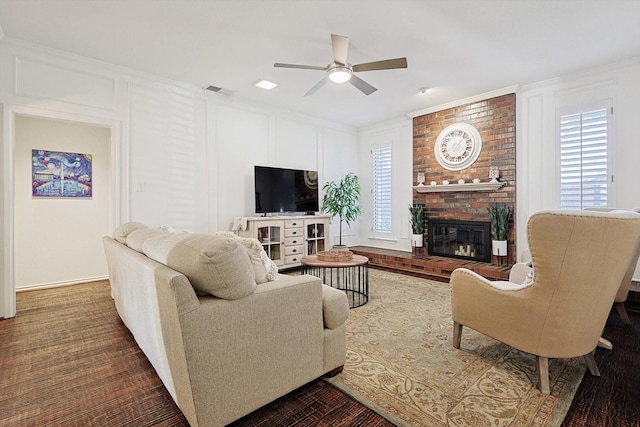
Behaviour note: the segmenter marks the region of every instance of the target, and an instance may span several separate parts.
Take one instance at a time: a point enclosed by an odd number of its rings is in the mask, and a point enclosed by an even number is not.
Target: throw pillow
[[[278,267],[269,257],[264,248],[258,239],[241,237],[232,232],[226,231],[222,231],[220,232],[216,232],[215,235],[221,235],[238,240],[245,248],[251,260],[255,273],[256,281],[257,285],[265,282],[277,280],[278,276]]]
[[[114,232],[114,239],[122,244],[126,244],[126,239],[129,234],[134,231],[143,228],[147,228],[147,226],[141,223],[137,222],[128,222],[123,224],[116,228]]]
[[[143,244],[143,251],[148,257],[169,267],[185,275],[189,280],[196,291],[205,292],[220,298],[232,300],[241,298],[252,294],[256,289],[255,274],[250,259],[244,247],[236,240],[228,237],[194,233],[159,235],[148,238]]]

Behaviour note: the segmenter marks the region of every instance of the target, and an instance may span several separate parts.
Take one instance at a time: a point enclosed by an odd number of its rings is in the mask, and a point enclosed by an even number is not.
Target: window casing
[[[609,138],[610,108],[606,107],[581,111],[560,115],[559,119],[560,171],[560,209],[575,210],[581,210],[588,207],[607,207],[609,200],[608,190],[609,178]]]
[[[373,180],[372,197],[373,201],[372,206],[373,210],[372,229],[373,233],[392,233],[392,146],[384,146],[386,147],[374,148],[372,151],[372,160]]]

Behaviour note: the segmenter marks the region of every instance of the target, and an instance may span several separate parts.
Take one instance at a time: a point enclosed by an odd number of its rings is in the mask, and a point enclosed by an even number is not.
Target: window
[[[372,149],[373,167],[373,222],[372,231],[379,233],[392,233],[392,146]]]
[[[560,209],[581,210],[587,207],[606,207],[608,203],[608,116],[609,108],[564,115],[560,116]]]

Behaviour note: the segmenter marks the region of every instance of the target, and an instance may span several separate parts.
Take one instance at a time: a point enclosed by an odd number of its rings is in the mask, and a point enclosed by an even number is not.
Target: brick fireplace
[[[515,93],[471,103],[413,118],[413,185],[417,185],[417,173],[424,173],[426,184],[433,180],[440,184],[445,180],[456,184],[461,178],[470,183],[475,177],[488,182],[489,166],[497,166],[500,172],[500,179],[507,184],[498,190],[482,191],[462,191],[419,193],[414,191],[413,203],[423,205],[425,209],[425,243],[431,256],[435,240],[429,225],[430,221],[448,220],[472,222],[489,222],[487,208],[491,202],[506,203],[515,214],[516,175],[515,170]],[[483,144],[481,153],[476,162],[462,171],[451,171],[440,166],[434,155],[434,146],[439,133],[446,127],[457,122],[471,123],[479,131]],[[514,264],[516,259],[515,247],[516,223],[509,231],[507,264]]]

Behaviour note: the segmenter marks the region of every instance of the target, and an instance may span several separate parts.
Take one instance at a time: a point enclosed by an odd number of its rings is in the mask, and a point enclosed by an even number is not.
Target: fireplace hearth
[[[491,263],[491,247],[490,222],[476,221],[444,220],[438,219],[428,219],[428,253],[431,255],[465,259]]]

